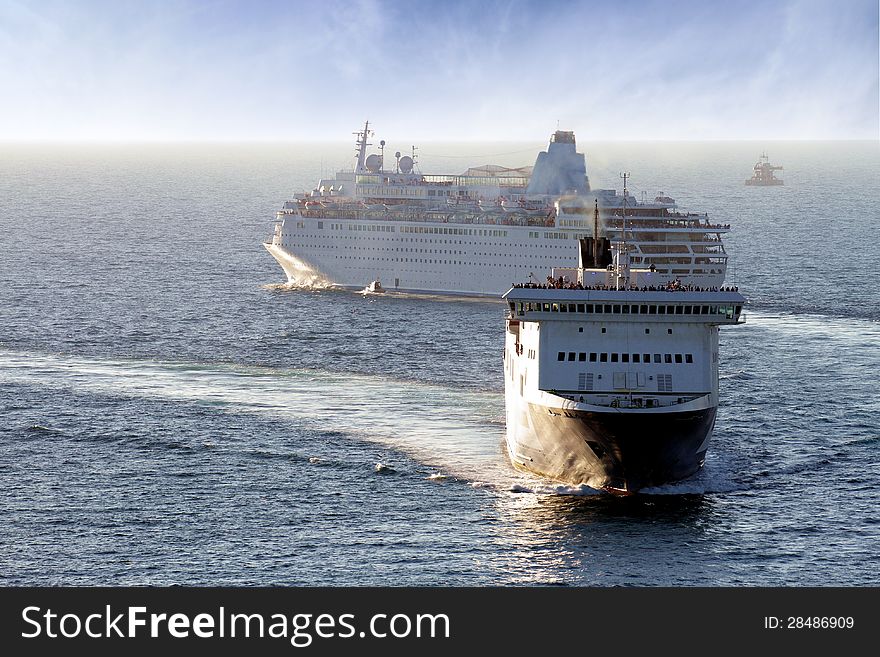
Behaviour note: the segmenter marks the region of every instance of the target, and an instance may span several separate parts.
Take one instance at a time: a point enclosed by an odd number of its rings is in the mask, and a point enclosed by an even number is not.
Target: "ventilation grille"
[[[659,392],[673,392],[672,381],[672,374],[665,374],[663,375],[658,375],[657,379],[658,389]]]
[[[593,389],[594,373],[580,373],[578,383],[578,389],[582,391],[592,391]]]

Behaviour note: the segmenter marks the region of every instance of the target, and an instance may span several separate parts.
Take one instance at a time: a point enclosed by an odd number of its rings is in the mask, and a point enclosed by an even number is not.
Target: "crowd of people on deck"
[[[663,285],[639,286],[632,284],[625,288],[620,288],[632,291],[676,291],[699,292],[738,292],[738,286],[712,287],[707,287],[685,284],[676,278]],[[550,289],[587,290],[616,290],[616,287],[603,284],[584,285],[580,282],[572,282],[563,277],[554,278],[548,275],[545,283],[541,284],[533,282],[525,283],[514,283],[513,288]]]

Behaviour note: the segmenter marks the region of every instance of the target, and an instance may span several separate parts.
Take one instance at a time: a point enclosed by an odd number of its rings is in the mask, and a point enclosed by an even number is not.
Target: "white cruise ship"
[[[715,423],[718,404],[719,325],[743,323],[744,298],[736,288],[712,288],[659,281],[656,272],[630,267],[628,244],[614,242],[612,268],[591,269],[583,267],[555,270],[549,283],[515,285],[504,296],[509,305],[504,356],[507,446],[512,463],[518,468],[564,482],[626,494],[690,477],[702,467]]]
[[[534,166],[512,169],[491,165],[471,168],[459,175],[419,173],[414,157],[395,152],[393,166],[386,164],[384,139],[378,153],[368,154],[369,122],[357,134],[355,168],[319,182],[312,191],[298,194],[278,211],[274,234],[264,246],[282,266],[290,282],[307,283],[319,281],[359,290],[372,281],[381,281],[385,290],[499,296],[516,280],[544,280],[555,263],[578,260],[580,237],[601,241],[596,267],[610,265],[610,240],[619,239],[625,220],[627,241],[633,246],[633,265],[653,269],[659,278],[710,287],[723,284],[728,259],[721,238],[730,226],[712,224],[706,215],[678,211],[674,200],[660,193],[651,203],[608,189],[590,189],[584,155],[577,152],[574,132],[555,131],[547,150],[539,153]]]

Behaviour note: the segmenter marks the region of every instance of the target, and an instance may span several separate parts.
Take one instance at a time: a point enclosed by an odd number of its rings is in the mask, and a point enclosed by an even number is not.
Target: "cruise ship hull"
[[[447,237],[424,237],[417,248],[424,253],[411,253],[412,242],[403,242],[396,233],[387,234],[383,242],[356,247],[352,252],[329,246],[316,236],[293,244],[279,238],[263,244],[284,270],[289,282],[308,285],[318,281],[343,288],[361,289],[372,280],[381,280],[386,289],[393,291],[472,296],[498,296],[510,287],[512,280],[531,280],[542,282],[554,271],[550,263],[555,260],[577,261],[578,252],[576,240],[548,240],[541,249],[531,247],[528,228],[505,227],[503,236],[489,237],[469,242],[464,239],[451,240]],[[691,284],[708,287],[721,285],[725,276],[721,273],[691,273],[686,277]],[[453,229],[467,230],[465,226],[449,225]],[[346,227],[348,222],[339,222],[339,226]]]
[[[617,493],[630,493],[645,488],[682,480],[694,474],[702,467],[716,416],[717,407],[675,412],[651,412],[617,409],[601,412],[547,407],[540,404],[524,403],[519,407],[527,416],[508,420],[508,451],[515,466],[545,477],[576,485],[584,485]]]

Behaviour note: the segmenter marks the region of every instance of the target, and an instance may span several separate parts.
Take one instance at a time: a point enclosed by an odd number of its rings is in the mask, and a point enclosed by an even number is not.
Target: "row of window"
[[[321,243],[300,241],[304,244],[324,246],[323,240],[331,242],[331,248],[335,248],[336,244],[340,243],[339,240],[353,240],[359,244],[372,244],[378,242],[389,242],[393,244],[406,243],[455,244],[471,246],[475,248],[488,246],[509,247],[503,243],[492,242],[445,239],[422,238],[371,236],[350,236],[344,235],[338,236],[326,234],[317,235],[307,235],[306,239],[311,238],[322,241]],[[282,234],[283,239],[289,237],[291,233]],[[372,246],[365,247],[347,247],[350,248],[377,248]],[[481,237],[490,237],[489,231],[484,231],[488,234]]]
[[[546,239],[569,239],[569,234],[557,232],[531,231],[529,233],[529,238],[540,238],[542,237]]]
[[[375,189],[384,189],[379,184],[390,185],[388,184],[406,185],[418,190],[424,189],[424,184],[430,184],[457,187],[465,187],[469,186],[499,188],[504,192],[506,187],[513,193],[517,193],[517,188],[525,188],[529,182],[528,178],[511,176],[503,178],[503,185],[500,184],[499,178],[492,176],[442,175],[424,175],[421,179],[407,180],[394,179],[390,176],[381,176],[377,174],[358,174],[355,179],[357,194],[365,196],[378,196]],[[466,193],[464,189],[451,191],[461,194]],[[436,190],[439,195],[442,190]],[[428,194],[432,191],[429,187]],[[338,190],[342,190],[341,184]]]
[[[496,229],[480,229],[431,226],[400,226],[400,232],[405,233],[445,235],[463,235],[486,237],[507,237],[509,231]],[[388,225],[367,224],[352,222],[347,225],[348,231],[387,232],[396,232],[396,226]],[[330,223],[330,230],[339,230],[343,228],[343,224]],[[305,221],[297,221],[296,228],[301,229],[305,228]],[[324,230],[324,221],[317,221],[317,229]],[[547,233],[547,235],[558,235],[566,237],[562,234]]]
[[[481,229],[461,228],[430,226],[401,226],[401,232],[406,233],[454,235],[470,235],[488,237],[506,237],[508,232],[504,230],[492,229]]]
[[[350,223],[348,226],[348,231],[365,231],[388,232],[395,232],[395,226]],[[323,222],[318,222],[318,229],[323,229]]]
[[[386,187],[382,186],[366,188],[358,186],[356,191],[363,195],[377,197],[391,198],[403,196],[420,197],[422,196],[419,189],[414,187]]]
[[[559,351],[557,361],[595,362],[630,363],[652,363],[651,353],[618,353],[596,352],[569,352]],[[679,364],[684,363],[690,364],[694,362],[692,354],[667,354],[653,353],[653,363]]]
[[[588,314],[640,314],[673,315],[725,315],[730,319],[734,313],[739,314],[742,306],[726,306],[702,304],[694,305],[613,304],[578,304],[527,302],[510,302],[511,309],[516,308],[517,314],[522,315],[528,312],[562,312]]]

